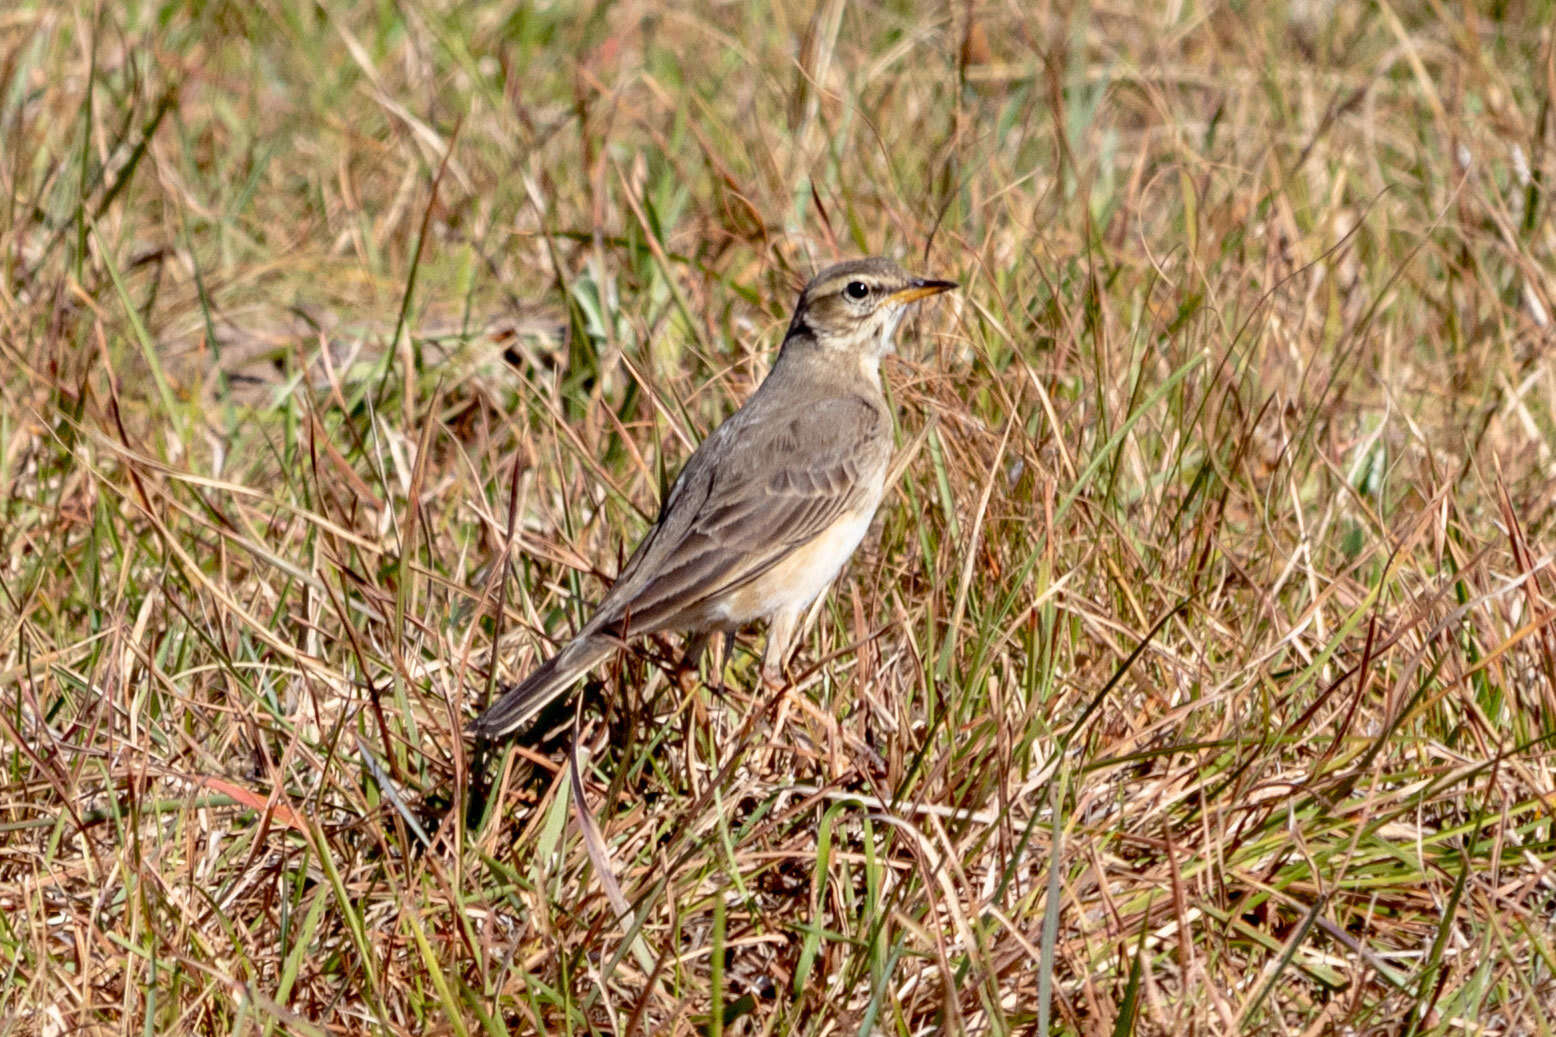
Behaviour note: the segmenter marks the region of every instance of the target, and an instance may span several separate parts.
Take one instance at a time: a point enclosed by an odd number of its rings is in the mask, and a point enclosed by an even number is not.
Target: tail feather
[[[470,725],[470,733],[480,741],[495,742],[508,737],[526,725],[553,701],[569,690],[579,678],[610,654],[617,642],[608,638],[587,638],[572,643],[517,684],[511,687]]]

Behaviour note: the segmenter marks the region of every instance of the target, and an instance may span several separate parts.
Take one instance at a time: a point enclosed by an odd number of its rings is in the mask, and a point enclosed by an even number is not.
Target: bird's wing
[[[694,454],[672,488],[658,521],[630,560],[588,627],[622,636],[676,626],[678,617],[696,614],[703,605],[757,577],[866,501],[890,454],[890,441],[885,412],[856,394],[825,399],[797,413],[736,416],[710,436]]]

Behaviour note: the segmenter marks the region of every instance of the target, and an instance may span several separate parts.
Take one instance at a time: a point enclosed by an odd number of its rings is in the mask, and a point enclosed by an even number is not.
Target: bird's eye
[[[869,286],[860,281],[852,281],[847,284],[844,291],[849,298],[856,300],[863,300],[869,295],[870,291]]]

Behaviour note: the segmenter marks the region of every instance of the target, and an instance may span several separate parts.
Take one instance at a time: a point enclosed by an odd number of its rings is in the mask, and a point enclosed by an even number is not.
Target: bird
[[[475,740],[490,744],[512,737],[596,666],[635,637],[668,630],[689,634],[685,657],[694,668],[711,636],[727,642],[736,630],[761,619],[770,623],[760,675],[767,684],[781,687],[784,667],[804,616],[856,551],[881,503],[893,445],[892,416],[881,386],[880,361],[895,350],[894,334],[914,302],[958,287],[957,282],[913,276],[888,258],[873,257],[837,263],[821,271],[802,289],[773,367],[752,396],[699,444],[670,487],[655,520],[585,624],[560,651],[503,694],[471,723]]]

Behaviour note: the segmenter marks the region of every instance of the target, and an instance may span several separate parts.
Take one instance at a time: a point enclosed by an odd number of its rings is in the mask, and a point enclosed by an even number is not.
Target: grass
[[[1548,1033],[1556,1028],[1553,520],[1551,5],[1516,2],[1465,12],[1428,4],[1080,6],[736,5],[313,4],[15,4],[0,17],[0,1021],[5,1032],[897,1033]],[[800,282],[828,260],[879,251],[964,285],[906,328],[888,376],[907,466],[796,659],[797,694],[770,696],[754,679],[757,632],[733,656],[726,692],[682,694],[663,674],[675,639],[645,643],[595,675],[573,731],[478,759],[459,733],[472,714],[578,624],[648,522],[679,462],[762,378]]]

